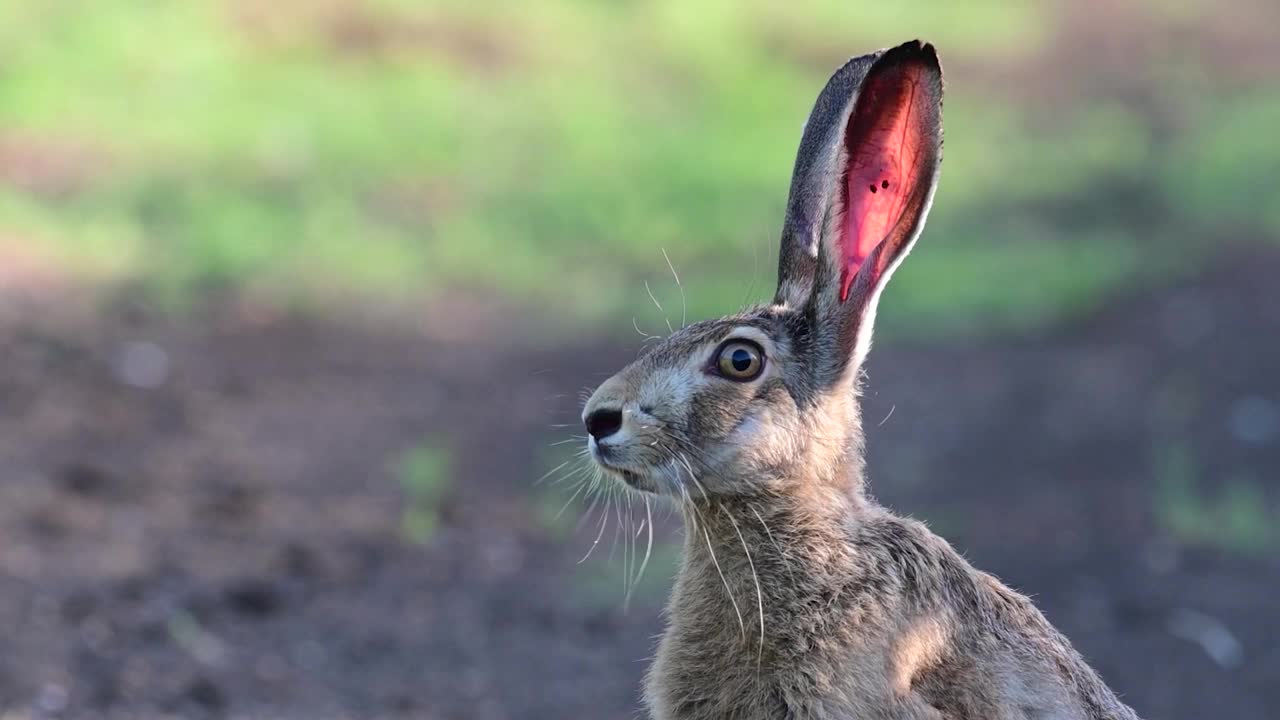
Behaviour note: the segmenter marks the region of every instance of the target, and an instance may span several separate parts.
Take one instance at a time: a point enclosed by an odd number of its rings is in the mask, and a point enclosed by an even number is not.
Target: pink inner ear
[[[845,215],[840,242],[843,261],[840,302],[847,300],[850,287],[867,257],[893,230],[901,218],[910,196],[920,182],[921,167],[919,161],[925,136],[915,103],[919,80],[916,71],[908,67],[886,69],[866,81],[847,126],[845,144],[848,154]],[[877,272],[881,272],[892,259],[892,253],[882,252]]]

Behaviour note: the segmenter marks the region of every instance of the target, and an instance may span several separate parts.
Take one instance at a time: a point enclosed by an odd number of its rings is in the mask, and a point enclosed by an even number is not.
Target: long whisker
[[[596,537],[584,556],[577,563],[581,564],[587,560],[599,544],[606,528],[609,516],[610,506],[612,502],[613,495],[611,490],[607,489],[604,494],[605,500],[605,506],[602,512],[602,517],[600,527]]]
[[[553,519],[558,520],[568,508],[584,491],[588,487],[588,483],[582,482],[575,491],[556,514]]]
[[[615,496],[613,504],[616,521],[614,535],[607,561],[611,564],[618,545],[618,540],[623,529],[621,490],[619,494]]]
[[[687,305],[685,293],[679,277],[666,251],[663,247],[661,251],[675,280],[680,293],[682,306],[681,326],[683,330],[687,325]]]
[[[647,281],[645,281],[644,286],[650,298],[663,316],[669,331],[669,333],[675,333],[671,325],[669,318],[666,317],[665,311],[648,285]]]
[[[735,598],[717,559],[706,528],[705,518],[703,524],[703,535],[714,566],[720,578],[733,607],[739,621],[744,642],[746,639],[745,622]]]
[[[629,582],[627,592],[624,601],[624,609],[629,607],[630,600],[634,593],[644,569],[643,563],[636,572],[628,578]],[[632,544],[632,566],[635,567],[635,558],[639,555],[635,543],[644,532],[648,525],[647,518],[642,518],[633,537]],[[647,563],[647,555],[644,561]]]
[[[644,496],[645,513],[646,511],[645,526],[648,531],[645,554],[632,586],[633,590],[641,581],[650,559],[653,545],[653,529],[652,514],[649,496]]]
[[[693,502],[686,487],[680,483],[679,488],[684,501],[681,505],[680,509],[685,519],[689,522],[692,527],[693,532],[697,533],[697,516],[691,512],[690,508],[692,508]]]
[[[690,506],[702,521],[702,533],[713,564],[722,582],[739,622],[744,642],[746,641],[745,622],[735,597],[719,563],[709,536],[706,519],[701,514],[696,503],[690,503]],[[684,463],[685,468],[689,471],[691,480],[701,488],[689,465],[687,458],[683,453],[679,454]],[[705,489],[702,489],[704,500],[706,497]]]
[[[753,267],[752,278],[742,302],[741,305],[745,306],[751,301],[756,289],[760,267],[758,242],[752,242],[753,262]]]
[[[624,602],[623,607],[624,611],[629,610],[630,587],[629,583],[631,574],[630,570],[633,561],[634,541],[631,530],[633,520],[631,498],[630,492],[625,494],[626,500],[626,519],[623,540],[623,584]]]
[[[762,656],[765,639],[765,621],[763,611],[763,597],[762,590],[755,567],[754,562],[744,537],[732,513],[726,510],[724,513],[734,527],[746,555],[752,574],[756,590],[758,603],[758,612],[760,624],[760,642],[758,650],[757,664],[759,672],[762,661]]]
[[[769,527],[757,509],[749,503],[748,506],[758,519],[765,531],[767,536],[782,560],[793,586],[795,585],[795,580],[790,561],[790,555],[780,547]]]
[[[574,461],[571,459],[563,462],[553,468],[537,479],[534,484],[536,485],[541,483],[549,477],[562,469]]]
[[[584,466],[567,473],[560,477],[550,482],[551,485],[559,485],[568,481],[577,479],[583,477],[589,473],[590,468]]]
[[[579,531],[597,507],[602,497],[602,493],[598,492],[598,483],[596,477],[583,482],[588,486],[586,497],[592,498],[575,526],[575,534]]]
[[[661,339],[660,336],[650,334],[645,332],[638,327],[638,323],[634,315],[632,319],[634,329],[644,340],[646,342],[657,339]]]

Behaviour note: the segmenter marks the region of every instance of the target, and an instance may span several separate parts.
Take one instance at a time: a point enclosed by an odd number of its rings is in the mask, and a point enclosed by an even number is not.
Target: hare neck
[[[823,502],[797,502],[795,498],[728,497],[685,506],[685,553],[670,605],[674,636],[693,641],[691,635],[718,635],[726,639],[744,637],[742,647],[750,651],[753,660],[786,662],[809,643],[781,613],[791,608],[808,606],[810,598],[825,596],[828,590],[845,583],[858,564],[846,539],[850,528],[871,508],[862,495],[831,495]]]
[[[849,532],[874,506],[860,494],[812,489],[806,495],[713,497],[684,505],[683,513],[685,530],[685,559],[682,571],[704,579],[711,577],[717,587],[722,585],[718,574],[723,573],[728,582],[746,583],[751,588],[751,601],[755,600],[754,580],[774,587],[769,591],[776,595],[785,587],[794,587],[799,575],[819,578],[846,564]]]
[[[833,392],[810,408],[795,441],[800,451],[772,473],[773,479],[769,484],[776,494],[783,496],[801,517],[818,514],[830,509],[845,511],[846,501],[861,506],[865,490],[865,445],[856,384],[851,384],[847,392]]]
[[[798,570],[819,573],[834,551],[845,546],[845,532],[873,504],[865,495],[863,446],[860,417],[853,394],[814,411],[796,439],[799,451],[777,464],[765,462],[736,470],[752,476],[708,482],[711,492],[698,483],[698,493],[688,492],[683,506],[686,532],[686,566],[698,566],[696,570],[713,569],[723,556],[731,561],[719,569],[726,575],[744,575],[748,582],[779,579],[773,574],[784,571],[790,577]],[[753,487],[757,490],[747,494],[715,493],[717,487]]]
[[[746,494],[705,492],[687,497],[682,505],[685,528],[684,558],[670,604],[673,638],[692,639],[705,633],[720,634],[726,639],[744,634],[756,656],[784,661],[811,645],[810,638],[790,631],[796,625],[784,616],[770,617],[789,608],[825,606],[811,600],[830,595],[859,572],[860,565],[848,540],[851,530],[878,509],[865,495],[862,437],[856,402],[853,398],[813,413],[797,442],[800,452],[775,465],[764,463],[753,468],[751,482],[724,482],[727,487],[756,487],[757,491]],[[829,618],[820,617],[813,621],[823,626]]]

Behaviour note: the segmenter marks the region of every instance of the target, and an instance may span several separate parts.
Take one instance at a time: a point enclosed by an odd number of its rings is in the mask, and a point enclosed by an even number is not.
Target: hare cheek
[[[670,417],[677,416],[687,411],[689,402],[694,393],[694,384],[689,372],[681,369],[655,371],[643,381],[636,394],[639,407],[662,417]]]
[[[788,463],[796,451],[792,435],[789,431],[790,423],[768,410],[764,410],[759,413],[747,418],[736,427],[727,438],[726,446],[734,449],[742,455],[742,459],[760,468],[780,467]]]

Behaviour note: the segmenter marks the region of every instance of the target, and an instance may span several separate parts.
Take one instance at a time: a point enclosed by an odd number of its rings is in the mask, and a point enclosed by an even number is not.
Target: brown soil
[[[601,602],[583,599],[579,565],[593,531],[563,539],[540,517],[541,491],[532,487],[558,423],[572,421],[577,390],[625,362],[635,348],[598,344],[537,349],[490,333],[471,338],[215,312],[184,323],[158,319],[121,304],[97,313],[0,312],[0,631],[0,715],[81,718],[634,718],[639,681],[660,625],[661,592],[643,592],[624,614],[620,587]],[[1140,713],[1152,718],[1263,718],[1280,703],[1280,567],[1274,535],[1237,550],[1189,546],[1169,532],[1155,511],[1173,447],[1201,496],[1214,502],[1232,483],[1262,490],[1263,516],[1274,520],[1280,491],[1280,301],[1275,290],[1280,254],[1243,257],[1178,287],[1119,303],[1095,318],[1041,337],[916,347],[883,346],[873,354],[866,408],[873,487],[884,502],[932,523],[976,563],[1030,594]],[[387,463],[429,437],[443,438],[453,450],[450,483],[438,509],[441,524],[425,545],[409,543],[400,535],[401,496]],[[1258,538],[1225,526],[1219,544],[1247,545]]]

